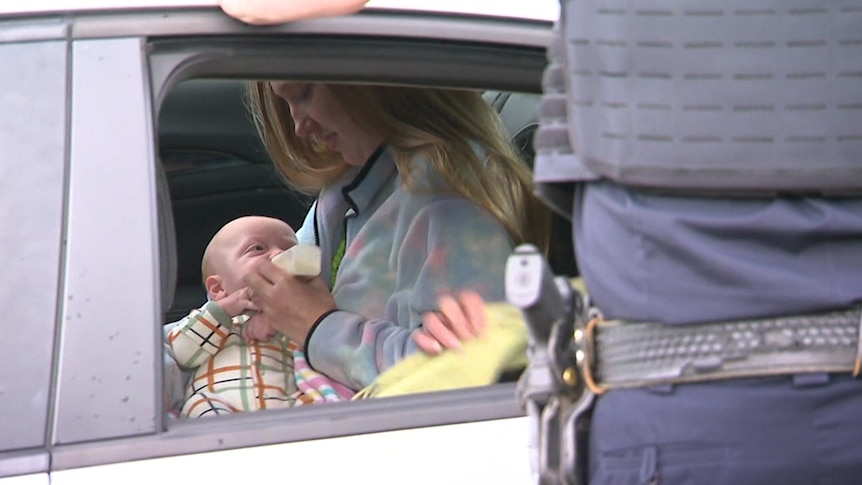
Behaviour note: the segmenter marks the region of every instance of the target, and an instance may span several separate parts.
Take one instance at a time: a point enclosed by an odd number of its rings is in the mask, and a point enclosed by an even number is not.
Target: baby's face
[[[254,216],[241,218],[231,222],[227,229],[220,253],[221,261],[217,262],[218,272],[222,277],[222,284],[225,290],[231,293],[245,287],[244,277],[255,269],[259,261],[265,258],[269,260],[277,254],[297,244],[296,234],[285,222],[273,218]]]

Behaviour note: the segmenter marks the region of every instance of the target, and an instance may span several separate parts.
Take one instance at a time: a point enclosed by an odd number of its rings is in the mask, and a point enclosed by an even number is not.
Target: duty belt
[[[607,390],[769,375],[821,372],[852,372],[857,376],[860,370],[862,307],[819,314],[686,325],[603,321],[591,307],[588,295],[565,278],[554,276],[541,252],[532,245],[520,245],[507,260],[505,277],[506,301],[520,309],[527,325],[529,363],[518,383],[518,395],[528,415],[531,449],[531,462],[536,483],[576,485],[586,484],[587,456],[592,405],[596,395]]]
[[[611,389],[643,387],[749,377],[797,374],[819,372],[829,373],[848,372],[858,377],[862,363],[862,341],[860,337],[862,325],[862,306],[850,309],[817,314],[686,325],[668,325],[656,323],[637,323],[592,319],[576,340],[582,339],[586,356],[582,371],[587,385],[596,395]]]

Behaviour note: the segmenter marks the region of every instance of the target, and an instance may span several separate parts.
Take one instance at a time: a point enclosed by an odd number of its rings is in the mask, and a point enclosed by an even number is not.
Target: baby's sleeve
[[[205,362],[213,355],[222,349],[228,336],[231,332],[232,320],[230,316],[226,314],[216,302],[210,300],[203,307],[194,310],[167,333],[166,340],[173,357],[179,366],[185,370],[197,368]]]

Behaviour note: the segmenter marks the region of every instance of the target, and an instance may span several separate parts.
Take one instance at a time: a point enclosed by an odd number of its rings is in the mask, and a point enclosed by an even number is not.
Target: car
[[[288,188],[278,177],[245,111],[244,87],[247,80],[283,78],[468,88],[484,91],[529,165],[547,49],[558,12],[557,0],[527,2],[447,1],[373,1],[359,14],[262,27],[246,25],[227,16],[211,1],[132,0],[68,1],[30,0],[0,7],[0,153],[3,178],[0,248],[4,272],[0,292],[8,324],[0,346],[0,484],[114,483],[137,478],[153,483],[235,483],[241,480],[314,480],[326,483],[353,481],[384,483],[523,483],[531,481],[529,426],[512,381],[476,388],[246,414],[200,421],[173,420],[162,409],[166,386],[161,328],[204,302],[199,265],[204,245],[220,225],[239,214],[271,214],[299,227],[311,199]],[[557,220],[551,262],[557,274],[577,275],[568,226]]]

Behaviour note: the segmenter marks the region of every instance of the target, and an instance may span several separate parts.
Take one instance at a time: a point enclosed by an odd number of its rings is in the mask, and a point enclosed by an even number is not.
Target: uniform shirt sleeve
[[[223,348],[226,340],[232,329],[232,320],[215,301],[208,301],[203,307],[194,310],[167,333],[167,341],[173,356],[180,367],[187,370],[196,368],[205,362],[213,355]]]
[[[361,389],[369,384],[381,373],[417,349],[411,337],[412,332],[421,325],[423,313],[436,310],[439,295],[471,289],[490,301],[503,300],[505,262],[512,250],[512,242],[502,225],[485,210],[463,199],[449,199],[431,203],[396,225],[394,231],[396,243],[382,242],[391,246],[391,250],[384,251],[385,257],[374,251],[375,238],[353,241],[345,257],[333,295],[341,309],[326,315],[314,327],[306,342],[308,361],[315,369],[355,389]],[[345,310],[342,303],[360,299],[381,300],[379,311],[358,312]],[[367,254],[377,255],[368,261],[350,256],[356,244]],[[374,288],[385,289],[386,294],[373,295]],[[356,307],[362,308],[374,303],[358,302]],[[353,287],[362,289],[349,295]],[[367,318],[375,313],[383,317]],[[352,279],[357,272],[362,278]]]

